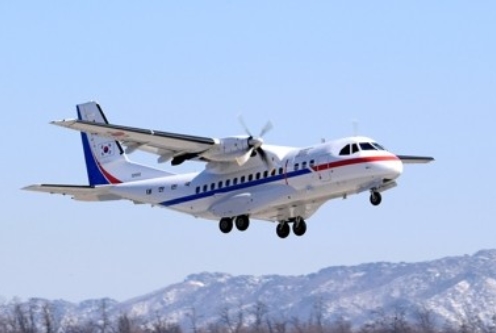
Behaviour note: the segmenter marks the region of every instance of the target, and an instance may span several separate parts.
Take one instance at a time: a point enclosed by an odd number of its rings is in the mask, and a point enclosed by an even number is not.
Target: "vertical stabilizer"
[[[81,132],[89,184],[93,185],[116,184],[126,182],[153,178],[166,176],[171,174],[164,171],[152,168],[135,163],[129,161],[120,143],[115,140],[93,134]],[[78,119],[98,123],[103,123],[108,124],[106,117],[98,104],[94,102],[85,103],[77,105]]]

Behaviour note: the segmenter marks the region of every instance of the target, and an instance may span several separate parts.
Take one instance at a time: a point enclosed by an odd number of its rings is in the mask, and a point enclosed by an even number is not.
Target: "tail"
[[[125,182],[134,181],[166,176],[171,174],[164,171],[152,168],[129,161],[121,145],[118,141],[92,134],[81,132],[89,184],[93,186],[97,185],[116,184]],[[85,103],[77,105],[78,119],[99,123],[108,123],[106,117],[98,104],[94,102]]]

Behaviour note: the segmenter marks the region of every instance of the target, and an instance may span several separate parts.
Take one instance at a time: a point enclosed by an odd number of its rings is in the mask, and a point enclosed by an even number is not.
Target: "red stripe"
[[[97,164],[99,168],[105,177],[111,184],[116,184],[121,183],[123,182],[114,177],[103,168],[97,160]]]
[[[95,161],[101,173],[102,173],[109,183],[114,184],[118,184],[123,182],[113,176],[109,173],[103,168],[94,154],[92,154]]]
[[[342,160],[334,162],[314,166],[311,168],[315,171],[321,171],[329,169],[334,168],[350,165],[373,162],[386,161],[399,161],[398,157],[394,156],[374,156],[372,157],[366,157],[347,159]]]

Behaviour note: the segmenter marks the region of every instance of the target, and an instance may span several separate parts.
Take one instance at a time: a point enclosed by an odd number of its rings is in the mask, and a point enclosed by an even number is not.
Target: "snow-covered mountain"
[[[482,250],[471,256],[451,257],[421,263],[374,263],[351,266],[330,267],[308,275],[292,276],[269,275],[265,276],[234,276],[223,273],[202,273],[190,275],[183,281],[145,295],[124,302],[92,300],[75,304],[63,301],[52,302],[58,316],[67,320],[98,318],[102,313],[102,303],[109,315],[115,317],[124,313],[132,317],[151,321],[158,318],[177,323],[184,327],[190,327],[194,321],[198,327],[227,320],[238,321],[242,318],[244,324],[253,323],[257,315],[279,321],[299,320],[306,323],[311,320],[334,321],[340,317],[360,325],[371,319],[372,313],[381,309],[385,313],[401,310],[412,313],[417,309],[428,309],[436,316],[445,320],[459,323],[471,316],[477,315],[483,320],[490,320],[496,313],[496,250]],[[44,301],[36,299],[31,301],[40,303]]]

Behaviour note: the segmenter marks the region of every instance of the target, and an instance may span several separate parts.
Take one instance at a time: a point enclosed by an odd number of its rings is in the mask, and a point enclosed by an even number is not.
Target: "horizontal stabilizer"
[[[403,163],[408,164],[424,163],[428,163],[434,161],[434,157],[422,156],[402,155],[397,155],[397,156]]]
[[[84,185],[76,185],[54,184],[36,184],[22,188],[25,190],[54,194],[69,195],[75,200],[84,201],[101,201],[118,200],[123,198],[110,193],[109,194],[108,189],[113,186],[97,186],[99,187]]]

